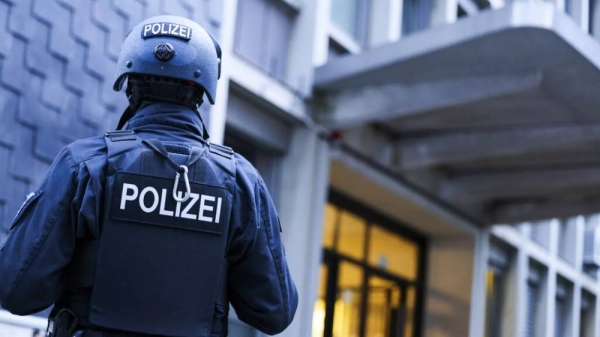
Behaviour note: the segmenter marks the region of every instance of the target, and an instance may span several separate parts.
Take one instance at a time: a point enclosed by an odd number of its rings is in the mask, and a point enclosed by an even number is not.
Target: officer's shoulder
[[[240,154],[234,151],[234,158],[236,162],[236,175],[242,175],[253,181],[257,180],[260,176],[258,172],[254,166],[244,157]]]
[[[78,163],[89,160],[96,157],[106,155],[106,144],[103,136],[96,136],[77,140],[66,146],[70,152],[72,156],[75,163]]]

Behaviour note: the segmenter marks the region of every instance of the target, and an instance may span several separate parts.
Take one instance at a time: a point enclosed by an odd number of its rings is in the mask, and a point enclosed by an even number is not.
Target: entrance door
[[[407,287],[398,283],[392,279],[388,279],[377,276],[370,276],[368,283],[369,285],[367,290],[368,296],[368,302],[366,316],[366,332],[365,336],[371,337],[404,337],[407,310],[406,301]]]
[[[413,337],[414,285],[398,277],[328,252],[322,270],[326,275],[322,280],[327,289],[322,289],[325,300],[320,310],[325,311],[318,315],[320,319],[324,319],[324,325],[313,331],[313,337]]]

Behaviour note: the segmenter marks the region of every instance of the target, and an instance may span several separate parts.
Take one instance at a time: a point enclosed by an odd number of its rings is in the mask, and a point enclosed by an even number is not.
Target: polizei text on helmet
[[[187,40],[191,40],[192,30],[190,27],[178,24],[170,23],[166,23],[153,23],[144,25],[142,29],[142,38],[145,39],[153,37],[168,36]]]

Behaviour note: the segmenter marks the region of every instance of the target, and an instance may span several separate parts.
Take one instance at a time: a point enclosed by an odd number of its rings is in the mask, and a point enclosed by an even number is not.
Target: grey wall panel
[[[246,137],[251,139],[258,144],[276,152],[283,153],[287,152],[291,138],[292,126],[282,121],[275,116],[275,112],[271,108],[265,107],[259,104],[254,104],[245,96],[240,96],[240,94],[232,93],[229,95],[227,118],[227,126],[234,129],[238,133]]]
[[[116,62],[121,42],[132,27],[143,19],[157,14],[176,14],[188,17],[204,26],[214,35],[218,37],[220,28],[223,2],[217,0],[0,0],[0,241],[4,238],[14,215],[28,193],[39,184],[51,162],[62,147],[79,138],[100,135],[105,131],[113,129],[126,103],[125,94],[112,92]],[[202,108],[203,113],[207,113],[207,107]]]
[[[245,0],[238,2],[236,32],[234,46],[234,51],[240,56],[272,75],[280,79],[285,80],[290,37],[295,19],[295,13],[281,0]]]

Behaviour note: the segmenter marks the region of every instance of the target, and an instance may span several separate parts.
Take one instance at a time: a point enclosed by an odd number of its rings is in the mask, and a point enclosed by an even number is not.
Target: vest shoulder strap
[[[117,155],[121,154],[130,150],[133,148],[137,147],[140,140],[133,131],[129,130],[120,130],[116,131],[110,131],[105,133],[105,140],[107,147],[109,160]]]
[[[236,168],[235,167],[235,160],[233,148],[222,145],[207,142],[209,152],[212,158],[217,162],[233,177],[235,177]]]
[[[105,133],[105,137],[109,138],[112,142],[116,142],[127,141],[136,140],[136,138],[135,133],[131,130],[117,130],[113,131],[109,131]]]

